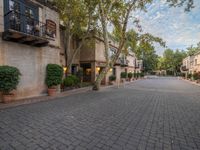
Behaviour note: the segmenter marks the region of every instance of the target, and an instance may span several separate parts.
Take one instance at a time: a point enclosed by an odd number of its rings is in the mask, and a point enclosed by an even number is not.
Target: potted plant
[[[130,71],[128,74],[129,81],[131,81],[131,78],[132,80],[133,75]]]
[[[10,92],[14,91],[13,90],[17,88],[17,86],[19,83],[21,73],[20,72],[16,67],[8,66],[0,66],[0,92],[2,92],[3,100],[4,103],[6,103],[10,102],[14,100],[14,94]]]
[[[192,76],[192,74],[190,72],[187,77],[188,80],[191,80]]]
[[[125,80],[127,77],[127,73],[125,72],[121,72],[120,77],[121,75],[122,82],[125,82]]]
[[[194,72],[192,76],[193,76],[193,79],[196,83],[198,79],[198,73],[196,72]]]
[[[144,78],[144,72],[141,72],[140,75],[141,78]]]
[[[111,75],[110,77],[109,75],[109,82],[112,86],[113,85],[115,80],[116,80],[116,76],[115,75]]]
[[[200,83],[200,72],[198,72],[197,75],[197,81],[195,82]]]
[[[57,87],[60,83],[61,85],[63,74],[63,68],[60,66],[56,64],[48,64],[46,68],[46,79],[45,81],[48,88],[48,95],[50,96],[54,96],[56,93],[56,85]]]

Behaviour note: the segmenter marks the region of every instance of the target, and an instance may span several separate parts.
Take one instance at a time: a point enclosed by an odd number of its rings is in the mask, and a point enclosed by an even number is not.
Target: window
[[[116,75],[116,68],[114,68],[112,69],[113,73],[112,73],[115,77]]]
[[[197,65],[197,59],[195,59],[195,65]]]
[[[5,10],[4,8],[5,20],[5,27],[6,29],[10,29],[10,28],[18,31],[23,32],[30,34],[33,34],[35,30],[34,30],[38,25],[39,27],[39,23],[38,19],[39,19],[38,13],[38,9],[36,6],[25,0],[4,0],[4,4]]]

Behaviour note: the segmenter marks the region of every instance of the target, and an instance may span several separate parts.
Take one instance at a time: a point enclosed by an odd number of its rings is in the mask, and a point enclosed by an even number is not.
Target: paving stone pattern
[[[68,96],[69,97],[58,98],[53,101],[48,101],[6,109],[0,111],[0,150],[200,150],[200,87],[196,86],[174,78],[159,78],[157,79],[150,79],[137,81],[120,88],[110,88],[97,92],[90,92]]]

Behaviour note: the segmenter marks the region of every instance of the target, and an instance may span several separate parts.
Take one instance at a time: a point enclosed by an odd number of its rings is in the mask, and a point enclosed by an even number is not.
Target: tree
[[[123,0],[113,0],[109,1],[99,0],[98,3],[98,7],[100,19],[101,26],[103,35],[105,51],[106,65],[105,67],[99,75],[96,80],[93,87],[93,90],[99,90],[101,81],[107,73],[112,66],[114,65],[122,51],[125,45],[126,37],[126,33],[127,25],[131,15],[131,12],[136,10],[139,9],[144,10],[145,6],[145,4],[152,2],[152,0],[131,0],[127,1]],[[118,40],[119,44],[117,51],[116,51],[114,56],[110,59],[109,58],[109,47],[108,32],[107,27],[108,29],[108,22],[112,25],[115,31],[118,36],[119,42]]]
[[[166,0],[166,2],[168,2],[171,7],[180,7],[185,6],[185,11],[190,11],[193,7],[194,9],[194,1],[192,0]]]
[[[68,73],[71,73],[71,67],[73,60],[77,54],[79,52],[85,41],[90,35],[90,31],[92,30],[95,25],[96,18],[95,9],[96,3],[95,1],[85,0],[54,0],[54,2],[56,6],[59,11],[61,21],[64,26],[65,30],[64,31],[64,35],[63,39],[64,43],[65,59],[66,65],[68,69],[67,70]],[[72,38],[78,39],[77,43],[78,41],[77,47],[73,49],[71,48],[71,44]]]
[[[199,44],[198,42],[197,47],[194,47],[192,44],[191,46],[187,48],[187,52],[188,56],[192,56],[193,55],[199,51],[200,51],[200,42]]]
[[[187,55],[185,51],[176,50],[174,53],[174,51],[170,49],[166,49],[164,52],[162,60],[160,57],[159,66],[160,68],[164,69],[169,73],[172,75],[175,75],[180,72],[180,66],[181,68],[183,57],[184,59]]]

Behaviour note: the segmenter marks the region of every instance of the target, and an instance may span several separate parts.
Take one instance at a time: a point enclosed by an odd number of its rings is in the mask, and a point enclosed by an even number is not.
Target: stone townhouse
[[[72,74],[75,74],[78,69],[81,68],[83,69],[83,81],[86,82],[94,82],[98,75],[102,70],[105,67],[106,63],[104,51],[104,46],[103,39],[99,37],[101,36],[95,34],[92,39],[89,39],[85,42],[80,51],[76,56],[73,62],[71,70]],[[116,76],[116,80],[120,81],[120,76],[121,72],[133,72],[137,70],[139,73],[141,69],[141,66],[134,53],[130,53],[130,54],[126,56],[122,54],[112,69],[107,73],[106,77],[102,80],[102,84],[108,84],[109,82],[109,77],[110,75],[114,75]],[[116,50],[117,50],[118,44],[116,41],[111,38],[110,37],[109,43],[110,49],[109,53],[109,57],[111,57]],[[63,42],[61,41],[61,62],[62,66],[65,66],[65,62],[64,49]],[[71,48],[72,52],[75,48],[77,48],[78,44],[76,40],[72,40],[71,43]]]
[[[188,74],[188,73],[193,74],[195,72],[200,72],[200,51],[195,54],[191,56],[187,56],[187,57],[183,59],[181,69],[181,71]]]
[[[8,65],[17,67],[20,71],[22,75],[18,88],[16,92],[16,99],[29,97],[38,96],[45,94],[47,88],[45,84],[45,73],[47,64],[52,63],[60,64],[60,44],[59,21],[59,15],[49,0],[0,0],[0,34],[2,38],[0,40],[0,65]]]

